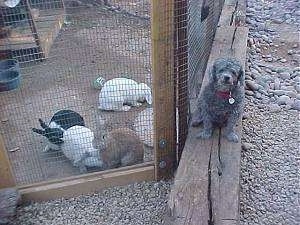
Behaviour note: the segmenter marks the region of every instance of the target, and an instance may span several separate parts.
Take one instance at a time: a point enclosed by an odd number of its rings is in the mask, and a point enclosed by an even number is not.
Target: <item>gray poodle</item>
[[[244,71],[240,62],[232,58],[219,58],[214,63],[210,72],[210,78],[209,83],[205,86],[203,91],[198,98],[197,107],[192,120],[192,126],[198,126],[203,122],[204,130],[198,134],[197,138],[209,139],[212,135],[214,126],[222,127],[225,126],[225,137],[232,142],[238,142],[239,136],[233,131],[243,111],[244,103]]]

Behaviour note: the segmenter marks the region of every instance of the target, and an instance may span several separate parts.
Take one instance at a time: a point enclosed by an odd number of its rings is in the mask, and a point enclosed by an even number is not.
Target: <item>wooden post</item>
[[[2,136],[0,134],[0,189],[4,188],[11,187],[15,186],[15,181],[12,170],[9,160],[6,150],[3,140]]]
[[[153,94],[154,100],[153,104],[154,110],[154,127],[155,133],[154,137],[155,161],[155,175],[156,179],[167,179],[172,177],[176,163],[176,146],[175,107],[175,95],[174,72],[174,0],[165,1],[157,0],[152,0],[151,24],[152,38],[152,62],[153,84]]]

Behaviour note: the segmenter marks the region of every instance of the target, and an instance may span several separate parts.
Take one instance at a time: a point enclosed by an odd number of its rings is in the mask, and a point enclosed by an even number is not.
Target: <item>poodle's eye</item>
[[[225,70],[223,68],[219,70],[219,73],[223,73]]]

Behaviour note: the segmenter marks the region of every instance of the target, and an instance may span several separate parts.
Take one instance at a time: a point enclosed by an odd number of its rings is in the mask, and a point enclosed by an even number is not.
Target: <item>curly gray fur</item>
[[[203,121],[203,131],[201,131],[197,137],[206,139],[211,137],[215,126],[221,127],[225,127],[225,137],[232,142],[238,142],[238,135],[233,131],[243,111],[244,103],[244,71],[240,62],[232,58],[220,58],[215,61],[211,69],[209,83],[205,86],[203,91],[198,98],[197,103],[197,109],[193,115],[192,126],[199,126]],[[224,96],[226,97],[219,96],[220,93],[229,93],[230,97]],[[234,98],[234,103],[230,105],[229,98]]]

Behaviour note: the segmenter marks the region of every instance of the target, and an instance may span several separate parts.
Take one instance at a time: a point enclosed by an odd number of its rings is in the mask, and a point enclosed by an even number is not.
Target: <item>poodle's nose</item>
[[[225,75],[224,78],[224,80],[228,82],[231,78],[229,75]]]

